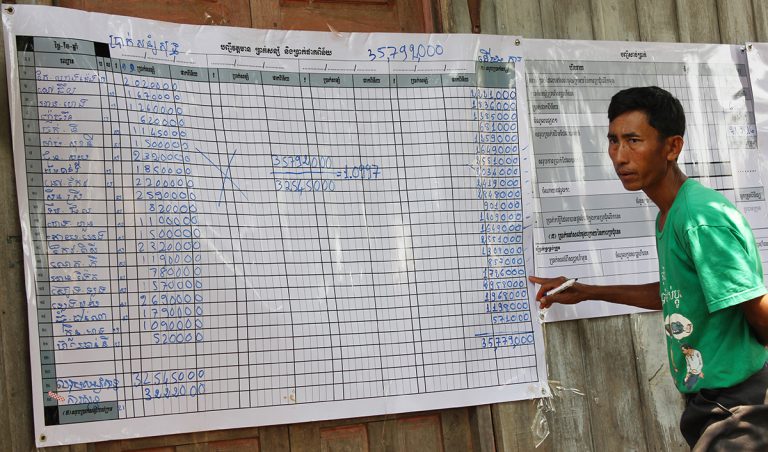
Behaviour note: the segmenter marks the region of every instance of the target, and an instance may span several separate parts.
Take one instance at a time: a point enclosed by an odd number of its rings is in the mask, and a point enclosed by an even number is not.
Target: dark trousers
[[[681,418],[680,425],[681,432],[693,451],[768,451],[768,362],[765,367],[745,381],[732,387],[713,390],[704,389],[687,397],[686,407]]]

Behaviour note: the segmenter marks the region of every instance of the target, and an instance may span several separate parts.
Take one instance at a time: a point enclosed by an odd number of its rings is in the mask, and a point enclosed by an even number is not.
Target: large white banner
[[[188,26],[34,6],[6,6],[3,12],[15,158],[27,280],[36,435],[39,446],[492,403],[548,395],[541,333],[526,276],[532,268],[533,209],[523,61],[513,38],[492,36],[316,33]]]
[[[751,85],[751,94],[754,104],[754,113],[759,154],[751,163],[751,171],[761,174],[764,178],[768,177],[768,77],[768,43],[748,43],[745,47]],[[763,216],[762,221],[758,221],[754,224],[757,243],[761,254],[764,271],[768,278],[768,222]],[[756,201],[766,202],[765,186],[761,185],[759,189],[755,190],[754,197]],[[754,130],[749,131],[754,134]]]
[[[672,44],[628,42],[525,40],[527,85],[535,171],[534,196],[537,202],[535,244],[536,273],[541,276],[567,275],[591,284],[631,284],[658,281],[654,231],[657,209],[643,193],[625,191],[615,173],[607,153],[608,105],[611,97],[618,91],[629,87],[655,85],[668,90],[682,102],[687,121],[685,144],[678,163],[687,175],[721,192],[743,211],[753,227],[762,249],[766,250],[768,229],[764,174],[757,164],[761,154],[757,146],[752,100],[743,47],[734,45]],[[639,312],[635,308],[590,301],[573,306],[554,305],[546,314],[546,320],[551,321]]]

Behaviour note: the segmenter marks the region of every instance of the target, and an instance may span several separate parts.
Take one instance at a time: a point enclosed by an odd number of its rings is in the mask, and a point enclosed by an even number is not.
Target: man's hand
[[[577,282],[567,289],[559,293],[546,297],[547,292],[567,281],[566,277],[546,278],[541,278],[534,276],[529,276],[529,282],[542,285],[537,293],[536,298],[542,309],[548,308],[555,303],[570,305],[587,300],[597,300],[655,310],[660,310],[662,305],[659,293],[659,282],[637,285],[590,285]]]
[[[568,288],[554,295],[546,296],[547,292],[559,286],[567,281],[566,277],[548,278],[541,278],[534,276],[529,276],[529,281],[535,284],[541,285],[536,295],[536,300],[540,302],[540,308],[543,309],[549,308],[553,303],[568,304],[575,304],[588,299],[582,294],[583,284],[575,283]]]

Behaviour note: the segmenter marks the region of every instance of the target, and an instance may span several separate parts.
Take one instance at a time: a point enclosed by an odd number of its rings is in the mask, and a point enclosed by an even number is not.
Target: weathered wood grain
[[[550,434],[549,440],[553,451],[579,451],[590,450],[592,446],[592,427],[587,396],[587,389],[590,383],[587,379],[585,353],[581,346],[582,340],[578,321],[570,321],[545,324],[544,328],[550,386],[553,392],[552,406],[555,410],[548,415]]]
[[[752,2],[755,22],[755,39],[759,42],[764,42],[768,41],[768,2],[761,0],[753,0]]]
[[[495,8],[496,29],[498,34],[509,35],[515,35],[530,38],[539,38],[543,37],[542,31],[541,14],[539,0],[517,0],[513,2],[505,0],[497,0],[494,2]]]
[[[589,417],[592,424],[592,437],[595,450],[602,451],[616,450],[631,451],[644,451],[648,449],[644,434],[644,427],[638,384],[630,321],[628,315],[594,319],[579,320],[587,380],[588,384],[586,390],[589,406]]]
[[[27,310],[20,222],[19,219],[12,146],[11,142],[7,79],[3,76],[0,82],[0,176],[0,211],[7,213],[0,216],[0,326],[0,400],[0,441],[6,441],[13,450],[29,450],[34,447],[34,439],[31,397],[32,392],[30,370]],[[0,52],[0,69],[4,75],[7,70],[4,52]],[[0,43],[4,42],[0,35]]]
[[[640,39],[644,41],[671,42],[679,42],[677,26],[677,12],[676,5],[674,0],[646,0],[637,2],[637,11]]]
[[[472,443],[474,452],[493,452],[497,450],[495,442],[494,427],[494,423],[490,405],[481,405],[469,408],[469,423],[472,433]]]
[[[441,411],[441,419],[443,435],[443,448],[444,452],[464,452],[469,450],[473,450],[472,441],[472,435],[470,423],[471,418],[469,413],[474,407],[466,407]],[[475,449],[476,452],[482,451]]]
[[[732,44],[743,44],[748,41],[755,41],[756,37],[754,19],[751,0],[717,0],[717,16],[719,20],[721,43]]]
[[[613,40],[624,41],[629,40],[634,41],[639,40],[639,34],[637,12],[634,0],[591,0],[591,6],[594,35],[594,39],[601,40]]]
[[[524,400],[526,401],[513,402],[496,404],[492,405],[493,419],[496,447],[499,452],[525,452],[534,450],[537,442],[531,430],[531,426],[536,412],[536,400]],[[542,450],[546,452],[546,448],[537,450]]]
[[[578,40],[582,39],[587,40],[593,38],[591,4],[590,0],[540,0],[541,10],[542,37],[550,39],[567,39]]]
[[[668,368],[665,337],[662,326],[662,316],[660,312],[655,313],[635,314],[631,316],[632,333],[639,385],[638,390],[642,403],[646,440],[651,451],[686,451],[688,447],[678,428],[679,419],[684,407],[683,398],[674,386]]]
[[[472,28],[468,6],[468,2],[464,0],[439,0],[442,25],[443,32],[448,33],[472,33]]]
[[[676,0],[677,20],[678,35],[680,42],[705,43],[720,43],[720,33],[717,12],[716,0]]]

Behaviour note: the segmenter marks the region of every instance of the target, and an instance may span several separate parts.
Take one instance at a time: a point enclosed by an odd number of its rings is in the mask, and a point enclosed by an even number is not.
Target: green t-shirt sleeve
[[[761,261],[751,234],[746,238],[735,229],[727,226],[700,226],[688,230],[688,241],[692,258],[698,274],[702,290],[705,295],[708,311],[712,312],[747,301],[767,293],[763,280]]]

